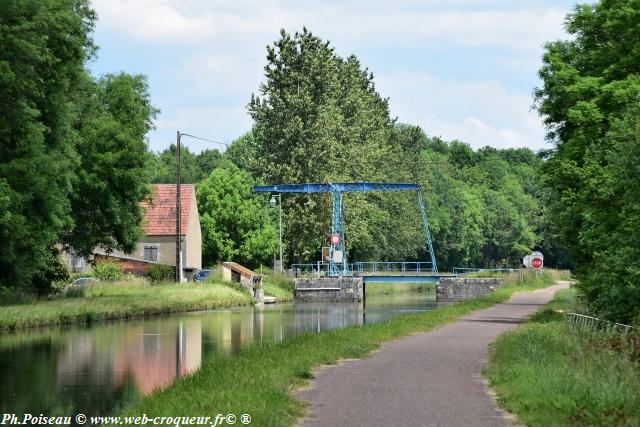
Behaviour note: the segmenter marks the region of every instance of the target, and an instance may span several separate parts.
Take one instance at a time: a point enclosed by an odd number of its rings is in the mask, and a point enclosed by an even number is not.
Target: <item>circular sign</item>
[[[533,257],[530,262],[531,267],[534,268],[538,269],[542,267],[543,263],[543,262],[542,258],[538,257]]]
[[[331,244],[335,245],[339,245],[341,241],[341,237],[340,235],[336,233],[337,234],[333,234],[330,239]]]

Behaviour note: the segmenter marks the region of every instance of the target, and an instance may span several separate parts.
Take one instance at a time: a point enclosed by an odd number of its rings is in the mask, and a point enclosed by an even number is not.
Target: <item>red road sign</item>
[[[333,234],[330,239],[331,244],[336,245],[340,244],[341,238],[341,236],[340,235],[336,233],[337,234]]]
[[[530,264],[532,268],[536,268],[537,269],[541,268],[543,264],[543,260],[542,259],[538,257],[535,257],[531,259]]]

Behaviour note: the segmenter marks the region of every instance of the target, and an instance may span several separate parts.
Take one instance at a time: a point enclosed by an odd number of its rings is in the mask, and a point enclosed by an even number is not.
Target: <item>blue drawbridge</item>
[[[400,264],[404,270],[406,265],[411,264],[416,265],[419,273],[422,264],[422,272],[438,273],[437,264],[429,228],[428,218],[424,204],[424,200],[420,185],[412,183],[383,183],[359,182],[357,183],[317,183],[295,184],[284,184],[260,186],[255,186],[252,191],[259,192],[282,193],[332,193],[332,235],[329,249],[328,268],[328,275],[332,277],[356,275],[366,275],[365,269],[367,265],[385,264],[386,263],[368,263],[358,262],[349,264],[347,260],[344,237],[344,227],[342,197],[344,192],[383,191],[417,191],[417,202],[422,221],[422,226],[431,262],[423,263],[412,263],[404,262],[387,264]]]

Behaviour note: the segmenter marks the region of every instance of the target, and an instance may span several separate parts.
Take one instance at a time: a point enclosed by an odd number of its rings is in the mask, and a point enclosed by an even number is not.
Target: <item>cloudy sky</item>
[[[96,75],[119,71],[148,75],[153,104],[162,110],[156,122],[157,129],[148,136],[153,150],[162,150],[175,140],[176,130],[228,143],[250,129],[252,122],[245,108],[252,93],[257,93],[266,61],[266,46],[277,40],[281,27],[292,33],[305,26],[320,38],[330,41],[340,56],[355,54],[373,74],[379,94],[389,98],[392,116],[403,122],[421,126],[429,135],[462,140],[477,148],[484,146],[545,148],[544,131],[539,118],[531,109],[533,88],[538,85],[537,75],[544,42],[567,37],[563,30],[564,17],[575,1],[555,0],[394,0],[291,1],[205,0],[92,0],[99,17],[94,38],[101,49],[91,68]],[[199,141],[185,141],[193,151],[215,146]]]

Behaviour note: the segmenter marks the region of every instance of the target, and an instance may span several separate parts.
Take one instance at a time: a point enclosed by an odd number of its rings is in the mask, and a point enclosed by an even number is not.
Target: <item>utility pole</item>
[[[181,146],[181,137],[184,136],[199,140],[221,145],[228,147],[228,144],[188,134],[177,131],[176,150],[176,277],[176,281],[181,284],[182,280],[182,269],[181,220],[181,180],[180,176]]]
[[[176,282],[181,283],[182,281],[182,261],[181,238],[181,197],[180,193],[181,188],[180,167],[180,149],[181,135],[180,131],[177,131],[176,156]]]

